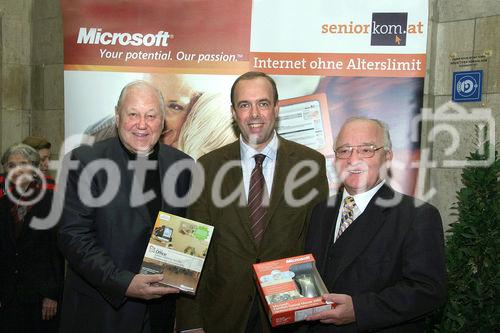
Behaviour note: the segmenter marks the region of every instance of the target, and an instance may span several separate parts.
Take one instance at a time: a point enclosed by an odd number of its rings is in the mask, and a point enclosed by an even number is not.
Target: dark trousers
[[[59,306],[61,302],[58,302],[58,311],[56,315],[52,319],[48,320],[42,320],[40,323],[40,333],[57,333],[59,330],[59,315],[60,311]]]
[[[175,300],[168,303],[170,304],[155,303],[155,300],[148,305],[143,324],[142,328],[141,333],[174,333],[175,313]]]
[[[0,311],[0,332],[19,333],[29,333],[33,332],[37,333],[41,333],[41,326],[42,322],[41,317],[41,303],[26,303],[14,298],[9,304],[2,304]]]
[[[245,332],[246,333],[261,333],[262,331],[262,325],[259,311],[260,303],[260,297],[258,293],[257,293],[254,298],[249,318]]]

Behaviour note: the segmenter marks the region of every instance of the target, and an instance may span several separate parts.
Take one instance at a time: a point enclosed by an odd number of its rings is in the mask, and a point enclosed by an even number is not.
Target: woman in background
[[[55,241],[55,230],[35,230],[30,227],[30,223],[33,217],[47,217],[51,207],[54,184],[46,179],[38,168],[40,161],[40,156],[36,150],[26,144],[15,144],[7,149],[2,157],[1,162],[6,174],[0,176],[0,328],[0,332],[44,332],[43,322],[52,319],[58,311],[58,301],[61,289],[60,280],[60,263]]]
[[[152,73],[145,76],[145,80],[149,81],[160,90],[163,96],[165,104],[165,126],[161,138],[161,142],[172,147],[178,147],[178,142],[179,134],[188,114],[200,93],[196,91],[184,80],[182,75],[176,74],[164,74]],[[93,138],[93,140],[88,137],[84,139],[84,143],[97,142],[116,136],[116,125],[115,114],[111,114],[86,129],[84,134]]]
[[[192,107],[190,112],[187,116],[179,135],[178,144],[178,148],[196,160],[203,155],[213,150],[235,141],[237,139],[230,107],[230,101],[224,97],[221,93],[204,92],[197,100]]]

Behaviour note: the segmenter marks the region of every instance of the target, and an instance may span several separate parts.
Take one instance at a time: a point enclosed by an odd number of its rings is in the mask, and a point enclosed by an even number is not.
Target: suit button
[[[19,256],[19,252],[18,254],[16,251],[15,256]]]
[[[15,274],[17,275],[18,274],[18,270],[15,270],[14,273]]]

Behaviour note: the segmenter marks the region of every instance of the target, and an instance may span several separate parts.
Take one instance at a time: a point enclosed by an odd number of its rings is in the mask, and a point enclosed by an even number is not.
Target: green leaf
[[[500,184],[499,180],[500,170],[500,162],[497,151],[493,162],[489,167],[477,168],[468,167],[463,169],[462,178],[463,188],[456,193],[456,202],[452,204],[453,215],[457,217],[457,222],[452,223],[446,233],[446,260],[448,275],[448,295],[446,304],[439,310],[439,316],[430,323],[428,331],[441,332],[496,332],[500,326],[500,268]],[[486,160],[487,156],[481,155],[477,152],[472,152],[467,160]],[[485,144],[484,151],[488,151],[489,143]],[[484,142],[483,138],[477,141]]]

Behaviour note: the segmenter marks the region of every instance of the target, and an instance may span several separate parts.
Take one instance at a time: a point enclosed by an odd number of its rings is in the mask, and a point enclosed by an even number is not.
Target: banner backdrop
[[[163,142],[175,146],[196,158],[237,138],[230,111],[230,88],[236,77],[249,70],[265,71],[276,80],[280,97],[280,112],[277,131],[284,137],[317,149],[327,157],[327,166],[332,189],[338,181],[333,170],[333,140],[343,122],[351,116],[368,116],[384,120],[390,126],[395,160],[391,169],[391,184],[404,193],[413,194],[418,171],[419,139],[413,120],[419,115],[422,104],[426,46],[428,1],[372,0],[321,0],[316,1],[284,0],[224,0],[168,1],[146,0],[62,0],[64,30],[65,106],[65,136],[72,139],[73,145],[66,145],[67,150],[78,144],[115,135],[114,110],[121,88],[133,80],[144,79],[152,82],[163,92],[167,107],[166,129],[162,137]]]

